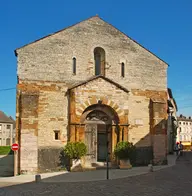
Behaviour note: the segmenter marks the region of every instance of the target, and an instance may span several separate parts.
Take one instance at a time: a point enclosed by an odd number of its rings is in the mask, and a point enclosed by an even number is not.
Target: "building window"
[[[182,130],[180,126],[179,131],[180,133]]]
[[[94,50],[94,54],[95,66],[95,75],[101,75],[105,76],[105,53],[104,49],[100,47],[96,47]]]
[[[185,122],[183,122],[183,125],[185,125]]]
[[[0,134],[2,131],[2,124],[0,124]]]
[[[182,141],[182,135],[180,135],[179,138],[180,141]]]
[[[10,138],[7,138],[6,141],[6,146],[10,146]]]
[[[54,139],[56,140],[60,140],[60,131],[56,130],[54,132]]]
[[[7,129],[11,129],[11,125],[7,125]]]
[[[121,76],[124,77],[125,75],[125,65],[122,61],[121,66]]]
[[[188,125],[187,121],[186,124],[187,125]]]
[[[76,58],[74,56],[73,61],[73,74],[76,75]]]
[[[178,123],[181,125],[181,122]]]

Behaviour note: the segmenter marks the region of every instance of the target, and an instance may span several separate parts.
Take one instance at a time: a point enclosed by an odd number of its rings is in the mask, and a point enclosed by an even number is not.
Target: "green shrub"
[[[87,148],[85,144],[82,142],[68,142],[64,149],[64,154],[70,158],[71,159],[79,159],[84,156],[85,156],[87,152]]]
[[[123,142],[119,142],[115,148],[114,153],[116,157],[120,160],[131,159],[135,156],[136,149],[134,145],[132,143],[125,141],[121,141]]]
[[[0,146],[0,155],[4,155],[13,154],[13,151],[11,150],[11,146]]]

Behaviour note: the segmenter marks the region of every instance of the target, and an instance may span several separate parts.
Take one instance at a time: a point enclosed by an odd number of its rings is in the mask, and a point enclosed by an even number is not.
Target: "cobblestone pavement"
[[[18,196],[34,196],[38,195],[57,196],[63,195],[70,196],[109,196],[107,195],[114,196],[140,196],[138,195],[147,196],[176,196],[180,195],[185,196],[192,196],[192,152],[186,152],[183,156],[178,159],[176,165],[165,169],[143,175],[114,180],[91,182],[72,182],[68,183],[66,182],[50,183],[46,182],[42,183],[30,183],[12,186],[6,187],[0,189],[0,195],[5,196]]]

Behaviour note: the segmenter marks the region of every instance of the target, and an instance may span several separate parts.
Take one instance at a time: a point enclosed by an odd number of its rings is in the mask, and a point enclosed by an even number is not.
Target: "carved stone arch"
[[[112,124],[112,120],[111,116],[110,116],[102,110],[98,109],[94,109],[96,110],[92,110],[87,114],[86,115],[86,119],[85,117],[84,123],[89,123],[91,122],[95,124],[95,123],[98,124]]]
[[[80,105],[77,109],[77,113],[76,113],[78,117],[81,117],[82,115],[89,106],[96,105],[100,105],[100,106],[104,105],[108,106],[113,109],[118,116],[120,117],[124,115],[124,110],[119,107],[118,104],[107,98],[100,97],[96,98],[94,95],[91,99],[89,99]]]
[[[111,122],[109,123],[110,125],[113,121],[114,124],[118,124],[119,122],[119,117],[117,112],[111,107],[107,105],[101,104],[103,105],[99,104],[93,104],[95,105],[91,105],[86,108],[83,112],[81,116],[80,121],[82,123],[84,123],[87,117],[88,116],[92,114],[93,113],[98,112],[105,114],[108,118],[107,122]]]

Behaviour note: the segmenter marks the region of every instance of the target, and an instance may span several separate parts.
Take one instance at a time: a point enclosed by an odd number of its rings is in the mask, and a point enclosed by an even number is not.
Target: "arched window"
[[[105,53],[104,49],[100,47],[96,47],[94,50],[94,54],[95,66],[95,75],[101,75],[105,76]]]
[[[121,76],[124,77],[125,75],[125,65],[122,61],[121,66]]]
[[[76,75],[76,59],[77,58],[73,57],[73,74]]]

